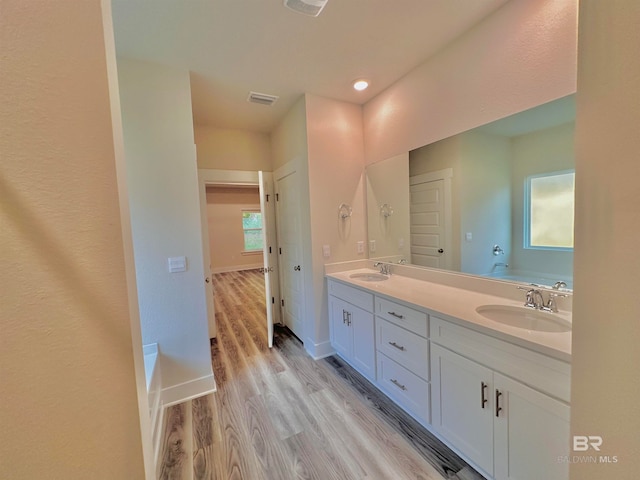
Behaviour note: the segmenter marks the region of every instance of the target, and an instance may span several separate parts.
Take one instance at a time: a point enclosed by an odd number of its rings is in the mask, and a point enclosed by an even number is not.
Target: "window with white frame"
[[[548,173],[527,177],[525,187],[524,238],[525,248],[534,249],[571,250],[574,245],[574,203],[575,171],[565,171]]]
[[[262,215],[260,210],[246,209],[242,211],[242,222],[244,238],[244,251],[248,253],[258,252],[262,252],[264,243]]]

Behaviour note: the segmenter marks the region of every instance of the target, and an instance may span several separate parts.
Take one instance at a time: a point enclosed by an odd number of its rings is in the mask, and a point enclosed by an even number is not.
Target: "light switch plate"
[[[375,252],[376,250],[376,240],[370,240],[369,243],[369,251],[371,252]]]
[[[330,245],[323,245],[323,257],[327,258],[330,257],[331,254]]]
[[[187,270],[187,261],[185,256],[179,257],[168,257],[168,267],[169,273],[173,273],[184,272]]]
[[[472,232],[466,232],[465,236],[465,240],[468,242],[471,242],[473,237],[472,234]]]
[[[357,244],[357,253],[359,254],[363,254],[364,252],[364,241],[358,241]]]

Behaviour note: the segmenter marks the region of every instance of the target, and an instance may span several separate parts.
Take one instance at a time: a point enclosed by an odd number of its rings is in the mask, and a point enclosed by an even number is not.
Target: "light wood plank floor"
[[[165,415],[164,444],[158,476],[163,480],[210,479],[263,480],[316,479],[320,480],[481,479],[470,467],[338,357],[314,361],[306,354],[300,341],[286,328],[276,326],[273,350],[267,347],[263,276],[257,270],[213,275],[218,336],[212,343],[213,366],[218,389],[216,393],[168,409]]]

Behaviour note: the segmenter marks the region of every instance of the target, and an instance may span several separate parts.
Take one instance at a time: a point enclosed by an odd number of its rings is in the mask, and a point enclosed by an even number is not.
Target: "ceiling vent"
[[[253,103],[270,106],[274,104],[278,99],[279,97],[277,96],[266,94],[255,92],[250,92],[247,101]]]
[[[328,0],[284,0],[284,6],[296,12],[311,16],[318,16],[321,12],[325,6]]]

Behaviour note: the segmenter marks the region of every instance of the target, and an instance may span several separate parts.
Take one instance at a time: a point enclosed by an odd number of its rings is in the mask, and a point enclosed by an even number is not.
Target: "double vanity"
[[[514,284],[394,264],[390,276],[380,273],[369,260],[326,266],[331,342],[337,353],[389,397],[489,479],[568,479],[571,352],[571,298],[566,293],[550,289],[519,288]],[[532,296],[534,289],[537,299],[536,308],[523,306]]]

